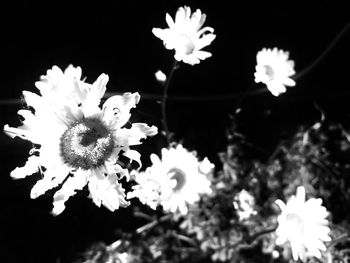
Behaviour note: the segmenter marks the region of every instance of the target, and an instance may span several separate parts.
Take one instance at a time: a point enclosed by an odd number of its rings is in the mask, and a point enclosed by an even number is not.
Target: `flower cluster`
[[[141,154],[131,147],[142,144],[143,139],[157,134],[159,128],[145,124],[130,122],[131,111],[140,101],[139,93],[126,93],[105,98],[109,77],[102,73],[92,85],[83,80],[81,68],[70,65],[63,71],[55,65],[35,83],[39,94],[23,90],[23,96],[28,108],[17,111],[22,118],[22,126],[16,127],[4,126],[4,132],[12,138],[17,137],[33,143],[25,166],[15,168],[11,173],[12,178],[19,179],[38,173],[42,176],[31,189],[30,198],[36,198],[53,189],[53,215],[61,214],[65,209],[67,200],[78,191],[86,187],[93,202],[98,208],[102,205],[111,211],[130,205],[133,198],[139,199],[132,208],[135,215],[141,215],[150,222],[127,234],[123,233],[120,240],[111,245],[91,249],[94,253],[86,253],[87,262],[129,262],[143,260],[142,262],[189,262],[190,256],[197,257],[198,262],[214,261],[229,262],[290,262],[290,260],[308,262],[314,259],[332,261],[332,255],[346,255],[346,245],[337,247],[336,239],[339,235],[333,223],[340,222],[338,227],[349,237],[349,218],[330,205],[330,199],[339,201],[339,207],[348,211],[350,179],[342,174],[349,173],[349,164],[338,161],[331,153],[334,149],[350,155],[349,136],[340,126],[331,126],[324,130],[324,117],[310,128],[302,127],[290,141],[280,145],[271,156],[256,158],[247,154],[247,148],[251,146],[243,135],[235,131],[238,125],[234,119],[233,130],[229,131],[227,150],[218,154],[220,164],[216,166],[206,158],[198,158],[197,153],[189,151],[181,144],[173,141],[166,123],[165,102],[170,81],[176,66],[167,77],[161,70],[155,73],[156,80],[165,85],[162,107],[164,131],[168,145],[159,147],[160,155],[150,154],[151,165],[141,171]],[[180,61],[194,66],[213,54],[202,49],[210,45],[216,37],[212,27],[203,27],[207,16],[198,9],[192,14],[190,7],[185,6],[178,9],[174,19],[166,13],[167,29],[153,28],[152,33],[163,41],[165,48],[174,50],[175,65]],[[256,54],[255,83],[264,83],[273,96],[278,96],[287,91],[287,87],[296,86],[294,61],[289,58],[289,52],[276,48],[264,48]],[[140,211],[145,207],[151,207],[152,216]],[[138,169],[132,169],[125,161],[138,163]],[[127,187],[122,185],[122,178],[126,179]],[[337,133],[337,140],[333,140],[333,133]],[[332,213],[338,218],[333,222]]]

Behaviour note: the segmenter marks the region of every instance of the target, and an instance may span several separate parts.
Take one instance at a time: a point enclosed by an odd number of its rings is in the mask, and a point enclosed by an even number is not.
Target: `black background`
[[[233,113],[237,97],[253,83],[256,53],[264,47],[276,47],[290,51],[290,56],[296,63],[295,71],[300,72],[316,59],[349,21],[350,16],[345,5],[334,1],[299,1],[163,1],[40,1],[2,1],[0,12],[1,56],[0,125],[18,126],[20,122],[15,112],[22,107],[18,100],[23,90],[35,91],[34,82],[54,65],[65,68],[70,64],[81,66],[88,82],[92,82],[103,72],[110,76],[108,92],[140,92],[141,100],[131,120],[143,121],[160,127],[160,108],[157,98],[163,91],[154,78],[154,72],[160,69],[168,73],[173,61],[173,52],[165,49],[161,41],[151,34],[152,27],[166,28],[165,12],[174,17],[178,7],[186,4],[194,9],[199,8],[208,15],[205,25],[213,27],[217,36],[212,45],[203,49],[212,52],[213,56],[195,66],[181,64],[175,74],[169,90],[168,119],[170,130],[174,132],[176,140],[182,140],[187,148],[198,151],[200,156],[208,156],[213,162],[218,163],[217,153],[225,148],[225,130],[230,124],[229,115]],[[13,140],[2,133],[0,137],[1,156],[0,163],[0,262],[70,262],[94,241],[114,242],[116,228],[131,229],[140,223],[131,217],[131,209],[123,209],[112,213],[103,208],[98,208],[87,198],[87,191],[82,191],[68,201],[66,211],[54,218],[50,213],[53,192],[49,192],[36,200],[30,200],[29,191],[39,177],[33,176],[23,180],[13,181],[9,175],[11,170],[25,162],[31,144],[17,139]],[[242,102],[242,111],[238,118],[238,129],[254,144],[271,153],[279,140],[290,137],[301,124],[310,125],[319,120],[320,114],[315,105],[323,109],[328,119],[342,122],[347,128],[349,121],[349,86],[350,32],[347,32],[316,67],[297,81],[297,85],[278,98],[272,96],[263,85],[254,85],[249,96]],[[139,149],[144,154],[143,159],[146,165],[149,153],[158,152],[163,142],[160,135],[146,141]],[[181,96],[183,100],[176,100],[173,96]]]

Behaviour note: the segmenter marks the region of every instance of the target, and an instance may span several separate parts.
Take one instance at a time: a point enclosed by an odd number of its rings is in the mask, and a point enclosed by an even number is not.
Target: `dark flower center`
[[[168,174],[170,180],[175,180],[176,183],[174,187],[173,188],[174,191],[178,191],[182,189],[184,186],[186,182],[186,177],[185,173],[181,170],[177,168],[172,168],[168,171],[167,175]]]
[[[111,132],[100,119],[85,119],[75,123],[66,130],[61,137],[60,142],[60,152],[63,159],[67,164],[75,168],[79,168],[86,170],[101,166],[112,153],[115,145],[113,140]]]
[[[274,71],[271,66],[268,65],[264,65],[265,70],[265,74],[268,76],[270,81],[274,79]]]
[[[177,43],[177,48],[179,52],[184,54],[188,55],[192,54],[195,48],[194,44],[190,37],[184,34],[182,34],[178,36]]]
[[[288,226],[295,231],[299,231],[297,232],[300,233],[304,232],[304,223],[303,221],[298,215],[294,214],[288,214],[287,217]]]

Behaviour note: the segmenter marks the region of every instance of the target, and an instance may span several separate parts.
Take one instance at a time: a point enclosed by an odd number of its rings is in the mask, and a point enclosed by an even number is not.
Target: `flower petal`
[[[10,174],[10,176],[14,179],[22,179],[39,171],[40,163],[40,157],[33,155],[29,157],[26,163],[23,167],[18,167],[13,170]]]
[[[130,117],[130,110],[136,106],[140,99],[140,95],[136,92],[137,93],[124,93],[122,96],[118,95],[113,96],[107,99],[103,106],[103,120],[110,126],[114,126],[115,129],[122,127],[126,124]]]
[[[80,190],[87,184],[88,178],[88,172],[78,171],[80,172],[77,172],[72,176],[68,178],[64,184],[63,184],[61,189],[55,193],[54,197],[52,214],[54,215],[58,215],[64,211],[65,207],[65,203],[69,198],[70,197],[76,194],[76,190]]]
[[[123,188],[118,182],[118,178],[115,174],[111,174],[107,176],[94,176],[90,178],[88,186],[90,193],[90,197],[97,206],[99,207],[103,205],[112,212],[118,209],[120,206],[125,207],[129,205],[129,202],[125,200],[126,195]]]
[[[43,173],[44,177],[36,182],[36,183],[31,190],[31,194],[30,195],[32,199],[34,199],[42,195],[47,191],[58,186],[58,185],[62,183],[69,173],[70,168],[64,167],[61,167],[57,168],[50,168],[48,169]]]

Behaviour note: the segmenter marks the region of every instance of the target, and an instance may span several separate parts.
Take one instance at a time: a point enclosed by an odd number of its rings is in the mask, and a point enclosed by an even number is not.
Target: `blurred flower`
[[[201,242],[200,249],[206,252],[208,251],[212,252],[211,257],[213,261],[222,261],[226,262],[233,259],[235,252],[235,245],[242,239],[242,235],[234,229],[227,231],[223,231],[219,232],[216,236],[212,236],[205,240]]]
[[[181,214],[186,214],[188,210],[187,204],[192,204],[199,200],[199,194],[211,193],[211,183],[206,175],[215,167],[205,158],[203,161],[199,162],[196,156],[192,153],[183,148],[180,144],[169,149],[163,148],[161,160],[155,153],[151,155],[152,166],[147,168],[145,172],[138,174],[135,179],[138,184],[133,187],[133,192],[129,193],[127,198],[138,197],[140,201],[149,205],[154,208],[156,204],[160,204],[165,211],[175,212],[179,210]]]
[[[254,75],[256,83],[260,82],[264,83],[273,95],[276,96],[280,95],[282,93],[286,92],[286,86],[295,86],[296,82],[289,77],[295,74],[294,67],[294,60],[288,60],[289,56],[289,52],[286,52],[282,50],[278,50],[277,48],[269,49],[264,48],[257,53],[257,60],[256,71]]]
[[[253,196],[250,193],[243,189],[236,195],[234,199],[233,204],[236,210],[240,220],[244,220],[249,218],[251,215],[255,215],[257,213],[254,209],[255,204],[255,200]]]
[[[155,73],[155,77],[157,81],[162,82],[162,83],[166,81],[167,78],[165,74],[160,70],[159,70]]]
[[[147,205],[153,209],[155,210],[159,203],[160,199],[160,185],[158,181],[156,179],[152,178],[152,175],[148,173],[142,172],[138,173],[134,173],[134,179],[138,184],[132,187],[133,191],[129,192],[128,191],[127,197],[128,199],[135,198],[135,197],[139,199],[141,203]]]
[[[319,199],[311,198],[305,202],[305,190],[303,186],[297,188],[296,196],[292,196],[288,201],[286,205],[282,200],[276,200],[276,204],[281,208],[281,215],[277,218],[279,226],[276,230],[277,237],[276,244],[281,245],[289,241],[291,248],[294,261],[299,258],[303,260],[309,255],[314,256],[320,259],[321,255],[320,250],[326,251],[326,248],[323,242],[332,240],[329,236],[330,228],[327,226],[328,222],[327,218],[328,213],[325,207],[321,205],[323,200]]]
[[[216,37],[213,33],[214,29],[210,27],[202,27],[206,19],[206,15],[204,14],[198,9],[191,15],[191,8],[186,6],[184,7],[180,7],[177,12],[174,21],[168,13],[166,15],[166,21],[169,27],[165,29],[153,28],[152,31],[155,36],[163,40],[164,46],[168,49],[175,49],[175,59],[191,65],[194,65],[211,56],[211,53],[200,50],[204,47],[208,46]],[[204,33],[209,32],[208,35]]]
[[[47,75],[41,76],[41,80],[35,83],[41,95],[27,91],[23,91],[25,101],[33,110],[21,110],[17,113],[23,117],[23,125],[17,128],[4,126],[5,133],[12,137],[18,137],[30,141],[38,147],[31,151],[31,155],[25,165],[12,171],[11,176],[16,179],[23,178],[40,170],[43,177],[34,186],[31,191],[31,198],[36,198],[49,190],[62,184],[61,188],[54,195],[52,214],[59,215],[65,208],[65,202],[79,190],[88,185],[90,196],[97,206],[103,205],[113,212],[121,206],[127,206],[124,190],[118,181],[121,176],[128,175],[126,170],[116,163],[121,154],[140,163],[140,154],[134,150],[130,150],[129,146],[140,144],[140,139],[157,134],[157,128],[143,123],[133,123],[130,128],[123,128],[130,118],[130,111],[139,101],[140,97],[138,93],[126,93],[110,97],[103,105],[102,109],[98,106],[105,92],[108,79],[107,75],[101,74],[93,84],[88,84],[81,80],[81,68],[70,66],[63,72],[56,66],[47,71]]]

